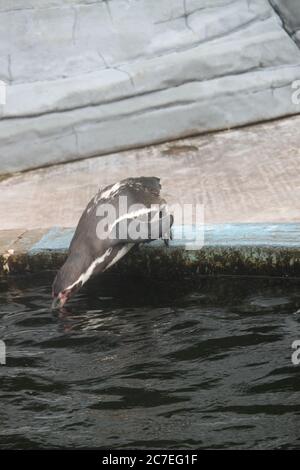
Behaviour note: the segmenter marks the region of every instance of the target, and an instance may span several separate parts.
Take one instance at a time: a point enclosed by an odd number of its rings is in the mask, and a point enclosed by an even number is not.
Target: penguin
[[[110,268],[130,251],[136,244],[148,242],[155,239],[162,238],[167,246],[172,235],[171,230],[173,222],[173,217],[168,211],[167,203],[160,195],[161,188],[160,179],[156,177],[132,177],[123,180],[99,190],[95,196],[91,199],[81,216],[70,244],[67,259],[56,275],[52,288],[52,295],[53,299],[52,308],[62,308],[65,304],[89,279]]]

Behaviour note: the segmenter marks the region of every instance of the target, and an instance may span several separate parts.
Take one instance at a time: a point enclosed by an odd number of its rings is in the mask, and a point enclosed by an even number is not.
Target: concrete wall
[[[283,25],[286,30],[291,37],[300,45],[300,4],[299,0],[270,0],[272,5],[283,21]]]
[[[15,0],[0,0],[0,79],[8,83],[6,105],[0,107],[0,172],[4,173],[58,162],[67,161],[180,137],[279,117],[300,112],[300,105],[293,104],[291,83],[300,78],[300,54],[299,43],[300,5],[299,1],[261,0]]]

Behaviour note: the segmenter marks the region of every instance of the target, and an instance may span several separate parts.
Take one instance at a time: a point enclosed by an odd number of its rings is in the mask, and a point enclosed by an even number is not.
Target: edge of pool
[[[259,224],[245,223],[241,224],[219,224],[200,226],[173,226],[173,238],[168,249],[162,241],[156,241],[136,247],[123,259],[113,267],[111,271],[120,274],[169,279],[175,277],[184,279],[201,275],[256,275],[290,277],[300,277],[300,223],[274,224],[257,223]],[[58,269],[65,260],[70,242],[74,232],[74,228],[53,227],[49,229],[25,230],[10,230],[0,231],[0,275],[8,275],[38,272]]]

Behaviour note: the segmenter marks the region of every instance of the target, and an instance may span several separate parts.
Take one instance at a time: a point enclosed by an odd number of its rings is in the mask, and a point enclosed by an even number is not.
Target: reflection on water
[[[18,448],[49,447],[172,448],[300,448],[299,413],[300,367],[291,364],[292,342],[300,337],[300,281],[256,279],[203,279],[191,287],[143,285],[137,281],[99,280],[73,300],[64,312],[50,312],[50,288],[52,277],[48,275],[19,278],[0,281],[0,339],[7,341],[7,366],[0,366],[0,447]]]

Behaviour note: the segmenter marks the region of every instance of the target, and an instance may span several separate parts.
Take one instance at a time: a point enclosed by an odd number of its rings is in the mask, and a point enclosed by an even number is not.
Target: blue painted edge
[[[69,228],[53,227],[45,234],[43,236],[38,242],[33,245],[29,251],[30,255],[36,253],[43,251],[66,251],[68,248],[72,239],[74,232],[74,228]]]
[[[170,246],[175,248],[190,249],[191,245],[196,250],[205,247],[251,247],[259,246],[300,248],[300,224],[296,223],[280,224],[245,223],[241,224],[218,224],[199,226],[186,225],[184,226],[175,226],[172,228],[173,236]],[[74,233],[75,228],[69,228],[53,227],[36,243],[32,246],[28,253],[32,254],[44,251],[67,251]],[[161,241],[155,241],[148,245],[149,247],[161,245]]]

